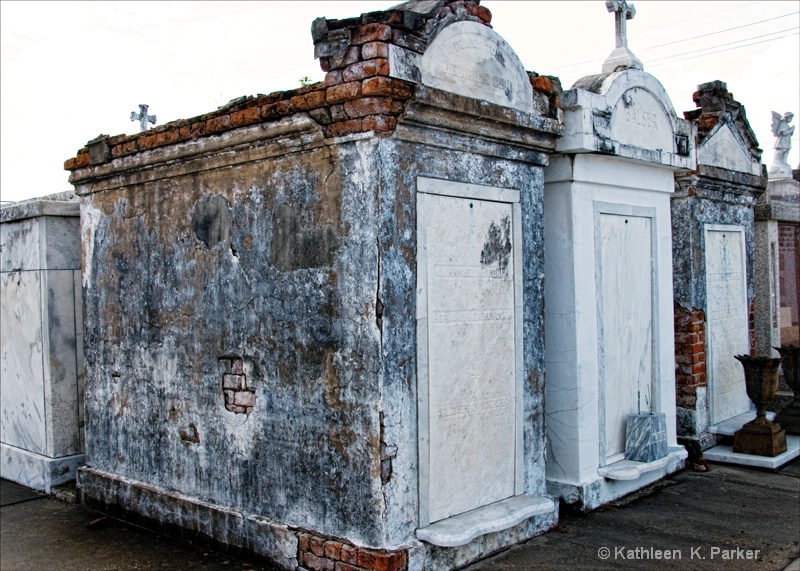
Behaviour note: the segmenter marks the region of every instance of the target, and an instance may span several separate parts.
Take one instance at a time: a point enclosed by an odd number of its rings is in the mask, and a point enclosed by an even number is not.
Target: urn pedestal
[[[741,362],[744,368],[746,389],[748,396],[756,406],[757,410],[756,419],[746,424],[734,434],[733,452],[762,456],[776,456],[787,451],[786,432],[779,424],[769,421],[766,416],[766,408],[775,397],[778,386],[778,368],[781,362],[781,358],[753,357],[745,355],[738,355],[734,357]]]
[[[778,413],[775,420],[788,434],[800,435],[800,347],[789,345],[790,346],[774,347],[781,354],[781,367],[783,371],[784,379],[786,383],[793,392],[793,401]]]

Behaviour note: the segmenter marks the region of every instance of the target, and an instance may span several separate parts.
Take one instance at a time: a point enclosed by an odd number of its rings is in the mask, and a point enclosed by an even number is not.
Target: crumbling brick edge
[[[359,17],[340,20],[317,19],[312,28],[315,44],[315,56],[326,74],[323,81],[290,90],[237,98],[216,110],[193,118],[177,120],[144,132],[131,135],[98,135],[64,163],[64,170],[72,171],[100,165],[132,155],[226,133],[241,128],[275,122],[296,114],[305,114],[320,126],[326,139],[367,132],[390,133],[394,131],[417,87],[415,83],[390,77],[389,60],[390,44],[423,54],[428,44],[430,31],[436,27],[424,26],[427,21],[443,23],[464,19],[490,26],[491,13],[476,0],[445,0],[438,14],[406,22],[401,12],[393,9],[363,14]],[[557,117],[562,89],[558,78],[528,72],[531,89],[548,97],[552,118]]]
[[[88,467],[78,469],[77,487],[79,503],[125,522],[158,532],[163,535],[253,561],[276,565],[282,569],[318,571],[406,571],[408,567],[408,549],[389,550],[373,549],[358,546],[346,540],[318,535],[305,529],[274,523],[263,517],[234,510],[163,488]]]

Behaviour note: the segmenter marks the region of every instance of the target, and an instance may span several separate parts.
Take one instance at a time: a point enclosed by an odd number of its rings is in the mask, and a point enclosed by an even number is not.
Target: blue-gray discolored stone
[[[626,430],[625,459],[640,462],[651,462],[666,456],[668,451],[666,425],[666,417],[664,413],[646,413],[628,416]]]

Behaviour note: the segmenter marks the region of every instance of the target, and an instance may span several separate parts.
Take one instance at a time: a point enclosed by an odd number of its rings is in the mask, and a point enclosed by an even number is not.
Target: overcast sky
[[[209,112],[238,96],[297,88],[302,77],[320,81],[324,76],[314,58],[309,25],[316,16],[343,18],[396,5],[397,1],[327,2],[37,2],[0,0],[0,60],[0,199],[18,200],[72,189],[62,163],[98,134],[136,133],[139,125],[130,121],[130,113],[146,102],[160,124]],[[794,124],[800,123],[800,18],[797,0],[788,1],[694,2],[636,1],[636,18],[628,23],[629,47],[664,85],[679,116],[695,107],[691,97],[698,84],[717,79],[727,82],[730,91],[743,105],[764,152],[763,163],[772,163],[774,139],[770,132],[771,111],[797,113]],[[614,47],[614,19],[601,0],[586,2],[534,2],[485,0],[482,4],[493,12],[493,28],[513,46],[527,70],[559,76],[566,89],[581,76],[599,72],[602,62]],[[796,130],[789,164],[797,168],[800,129]]]

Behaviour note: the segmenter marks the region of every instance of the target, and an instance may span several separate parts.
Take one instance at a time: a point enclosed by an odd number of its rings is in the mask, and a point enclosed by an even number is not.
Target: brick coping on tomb
[[[407,102],[415,93],[415,84],[389,77],[388,51],[391,44],[420,53],[424,52],[437,29],[456,21],[474,21],[490,27],[491,13],[476,0],[444,0],[434,14],[425,15],[404,9],[402,5],[386,11],[366,13],[358,17],[341,20],[316,19],[312,25],[315,53],[326,76],[323,81],[292,90],[236,98],[215,111],[189,119],[180,119],[141,133],[115,136],[101,135],[87,143],[75,156],[64,163],[64,169],[70,171],[106,163],[118,158],[158,148],[219,134],[242,127],[279,120],[298,113],[305,113],[322,127],[324,135],[329,138],[364,132],[389,132],[394,130]],[[544,93],[549,99],[552,113],[558,107],[561,86],[556,78],[528,72],[532,89]]]

